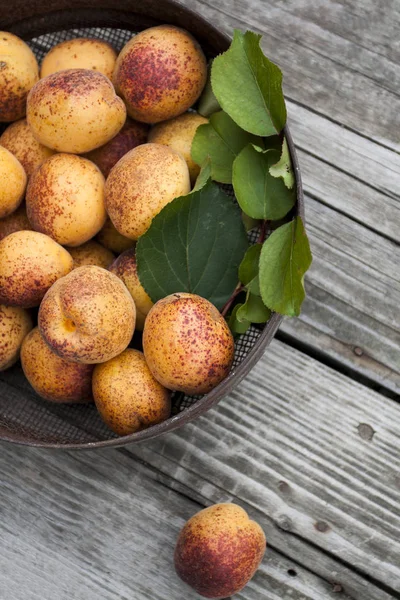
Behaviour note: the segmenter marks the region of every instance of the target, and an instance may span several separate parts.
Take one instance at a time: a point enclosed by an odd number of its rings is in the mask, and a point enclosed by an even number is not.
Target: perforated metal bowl
[[[166,421],[141,432],[118,438],[103,423],[93,405],[59,405],[48,403],[36,395],[26,380],[19,365],[0,374],[0,439],[27,445],[56,448],[85,448],[119,446],[151,438],[179,427],[203,414],[233,389],[258,361],[280,325],[281,317],[275,313],[264,327],[252,327],[236,341],[234,365],[230,374],[217,388],[200,398],[178,395],[173,398],[173,416]],[[154,25],[169,23],[185,28],[197,38],[208,59],[228,49],[230,40],[197,14],[170,0],[113,0],[15,0],[10,4],[2,2],[0,8],[0,29],[13,32],[27,41],[39,60],[56,43],[79,36],[100,38],[109,41],[118,51],[129,40],[133,33]],[[295,172],[297,189],[297,214],[304,215],[303,196],[298,163],[290,132],[286,127],[286,135]]]

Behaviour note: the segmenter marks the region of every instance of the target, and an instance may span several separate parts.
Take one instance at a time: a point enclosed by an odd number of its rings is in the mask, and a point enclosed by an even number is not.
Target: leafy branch
[[[145,289],[153,301],[177,291],[197,293],[213,302],[227,319],[234,334],[244,333],[252,323],[266,323],[273,311],[290,316],[298,315],[305,296],[304,275],[311,263],[311,252],[302,220],[292,212],[296,202],[296,184],[289,150],[284,134],[286,108],[282,90],[282,74],[279,68],[265,57],[260,46],[260,36],[252,32],[235,31],[230,48],[212,61],[207,84],[198,105],[199,113],[209,117],[209,123],[199,126],[192,142],[192,159],[203,167],[193,190],[187,196],[175,199],[154,218],[151,226],[137,243],[138,275]],[[256,223],[259,230],[257,242],[249,248],[244,223],[250,231]],[[237,204],[210,180],[233,186]]]

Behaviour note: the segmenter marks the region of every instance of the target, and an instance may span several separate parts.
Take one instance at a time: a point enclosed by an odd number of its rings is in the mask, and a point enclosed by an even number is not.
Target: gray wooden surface
[[[238,389],[205,416],[170,435],[120,451],[56,452],[3,445],[0,461],[0,600],[89,600],[194,599],[198,597],[175,577],[172,562],[173,547],[180,527],[199,508],[218,501],[237,501],[264,527],[270,547],[254,580],[236,597],[245,600],[323,600],[327,599],[382,600],[400,597],[400,308],[400,43],[400,0],[218,0],[185,0],[187,4],[230,34],[235,26],[263,32],[265,52],[283,68],[290,125],[299,153],[306,195],[307,223],[315,260],[307,281],[308,297],[300,320],[287,320],[263,358]]]

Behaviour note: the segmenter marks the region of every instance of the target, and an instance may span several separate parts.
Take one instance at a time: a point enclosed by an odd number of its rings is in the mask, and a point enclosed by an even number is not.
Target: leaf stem
[[[232,294],[224,306],[221,311],[221,315],[225,317],[232,305],[235,299],[245,288],[243,284],[239,282],[236,287]],[[261,225],[260,230],[259,236],[256,243],[263,243],[266,237],[268,225],[268,220],[263,220]]]
[[[242,292],[244,290],[244,286],[243,284],[239,282],[236,287],[231,296],[228,300],[224,306],[221,311],[221,315],[225,317],[232,305],[234,301],[238,294]]]
[[[261,225],[259,236],[257,240],[257,243],[263,243],[265,240],[267,231],[268,221],[269,220],[263,220],[262,224]]]

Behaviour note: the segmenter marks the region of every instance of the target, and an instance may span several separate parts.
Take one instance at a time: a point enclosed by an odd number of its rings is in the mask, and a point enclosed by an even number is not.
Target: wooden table
[[[195,511],[214,502],[235,501],[244,507],[264,528],[270,545],[258,574],[236,598],[246,600],[320,600],[335,599],[383,600],[400,597],[400,321],[400,201],[399,117],[400,113],[400,0],[218,0],[189,0],[185,2],[230,34],[235,26],[263,32],[265,52],[283,68],[290,125],[299,153],[305,187],[308,228],[315,260],[307,281],[308,296],[301,319],[286,321],[262,360],[238,389],[202,418],[165,437],[117,451],[79,452],[43,451],[8,445],[2,445],[0,501],[0,599],[5,600],[189,600],[199,597],[176,578],[171,560],[178,530]]]

